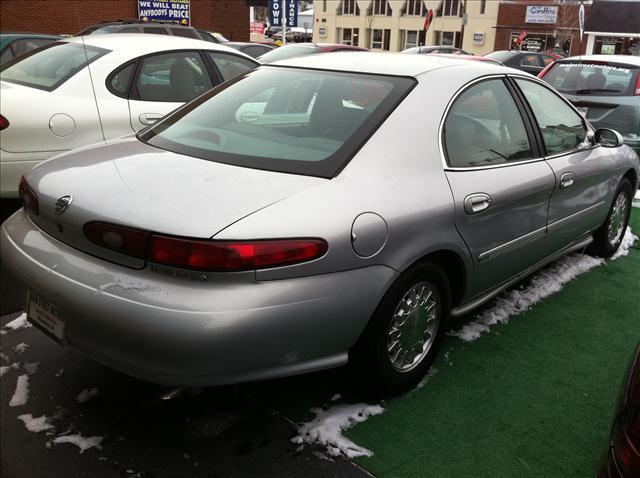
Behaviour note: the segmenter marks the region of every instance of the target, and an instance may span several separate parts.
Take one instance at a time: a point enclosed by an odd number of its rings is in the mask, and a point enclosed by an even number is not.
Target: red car
[[[316,43],[296,43],[286,45],[265,54],[260,57],[259,60],[263,64],[285,59],[311,54],[346,51],[368,51],[367,49],[355,46],[340,44]]]
[[[622,387],[610,438],[610,444],[602,463],[598,478],[634,478],[640,476],[640,344],[639,344]]]

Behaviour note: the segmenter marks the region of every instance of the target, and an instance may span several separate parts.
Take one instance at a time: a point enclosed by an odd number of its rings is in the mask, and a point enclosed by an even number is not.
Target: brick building
[[[586,35],[580,40],[578,13],[580,2],[575,0],[528,0],[520,1],[501,2],[498,13],[494,50],[505,50],[514,49],[516,40],[522,32],[527,32],[526,37],[522,43],[521,49],[532,51],[552,51],[564,55],[577,55],[585,52],[587,40]],[[585,18],[588,18],[591,6],[585,2]]]
[[[138,0],[0,0],[0,31],[23,31],[58,34],[74,34],[92,24],[102,21],[121,19],[134,19],[138,17]],[[190,0],[191,11],[190,15],[192,26],[222,33],[225,37],[235,41],[249,41],[249,6],[246,0]]]

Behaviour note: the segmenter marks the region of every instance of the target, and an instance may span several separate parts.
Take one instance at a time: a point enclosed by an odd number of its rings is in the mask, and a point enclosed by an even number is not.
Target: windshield
[[[259,60],[263,63],[269,63],[285,59],[316,53],[321,49],[314,45],[290,45],[277,48],[261,56]]]
[[[156,147],[207,160],[261,169],[332,178],[350,159],[357,150],[412,88],[416,80],[406,78],[285,68],[263,67],[216,88],[165,119],[156,126],[141,133],[138,138]]]
[[[569,62],[557,62],[546,74],[542,79],[562,93],[582,95],[621,95],[632,96],[635,91],[635,77],[640,69],[629,65],[615,64],[604,62]]]
[[[34,50],[4,65],[0,73],[0,80],[36,88],[51,91],[58,87],[94,60],[107,53],[109,50],[88,46],[78,43],[56,42]]]

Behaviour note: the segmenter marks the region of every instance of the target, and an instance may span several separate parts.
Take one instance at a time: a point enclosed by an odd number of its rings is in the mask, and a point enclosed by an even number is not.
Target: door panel
[[[535,81],[516,79],[518,85],[531,108],[541,132],[548,163],[555,173],[555,184],[549,207],[549,242],[556,249],[560,249],[598,227],[606,217],[608,196],[615,187],[610,173],[613,161],[611,154],[606,148],[594,147],[588,136],[589,131],[582,117],[560,96],[545,86]]]
[[[472,255],[475,267],[472,296],[505,281],[548,256],[550,252],[546,239],[547,211],[551,193],[555,184],[553,172],[543,160],[509,167],[464,171],[447,171],[446,175],[454,195],[456,227],[465,241]],[[465,209],[465,198],[482,192],[490,197],[490,205],[472,215]]]

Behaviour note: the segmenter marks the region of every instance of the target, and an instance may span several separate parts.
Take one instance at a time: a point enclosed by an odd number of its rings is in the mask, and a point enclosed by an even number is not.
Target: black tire
[[[623,178],[618,186],[605,222],[594,232],[594,240],[587,249],[587,253],[605,258],[612,256],[618,249],[623,238],[629,220],[633,195],[631,182],[627,178]],[[626,204],[626,209],[620,218],[620,213],[617,209],[620,200]],[[609,231],[612,226],[616,231],[620,231],[620,234],[612,233],[614,237],[611,237]]]
[[[355,380],[370,391],[383,396],[398,394],[417,384],[428,370],[437,354],[449,315],[451,304],[451,295],[449,283],[446,276],[441,269],[429,263],[423,263],[412,267],[400,276],[389,288],[357,342],[350,352],[349,366]],[[422,291],[423,283],[429,284],[423,297],[427,296],[438,303],[433,308],[438,324],[427,325],[434,320],[425,322],[426,309],[421,308],[420,312],[413,312],[408,315],[411,322],[404,321],[407,332],[406,337],[414,337],[419,332],[418,328],[427,327],[432,332],[427,340],[427,347],[422,348],[420,353],[415,349],[407,354],[409,358],[415,353],[414,364],[399,364],[392,361],[393,352],[388,351],[389,342],[394,340],[389,335],[394,317],[402,301],[411,290]],[[407,366],[407,370],[399,371],[398,367]],[[400,342],[401,331],[395,341]],[[395,324],[399,323],[397,318]]]

